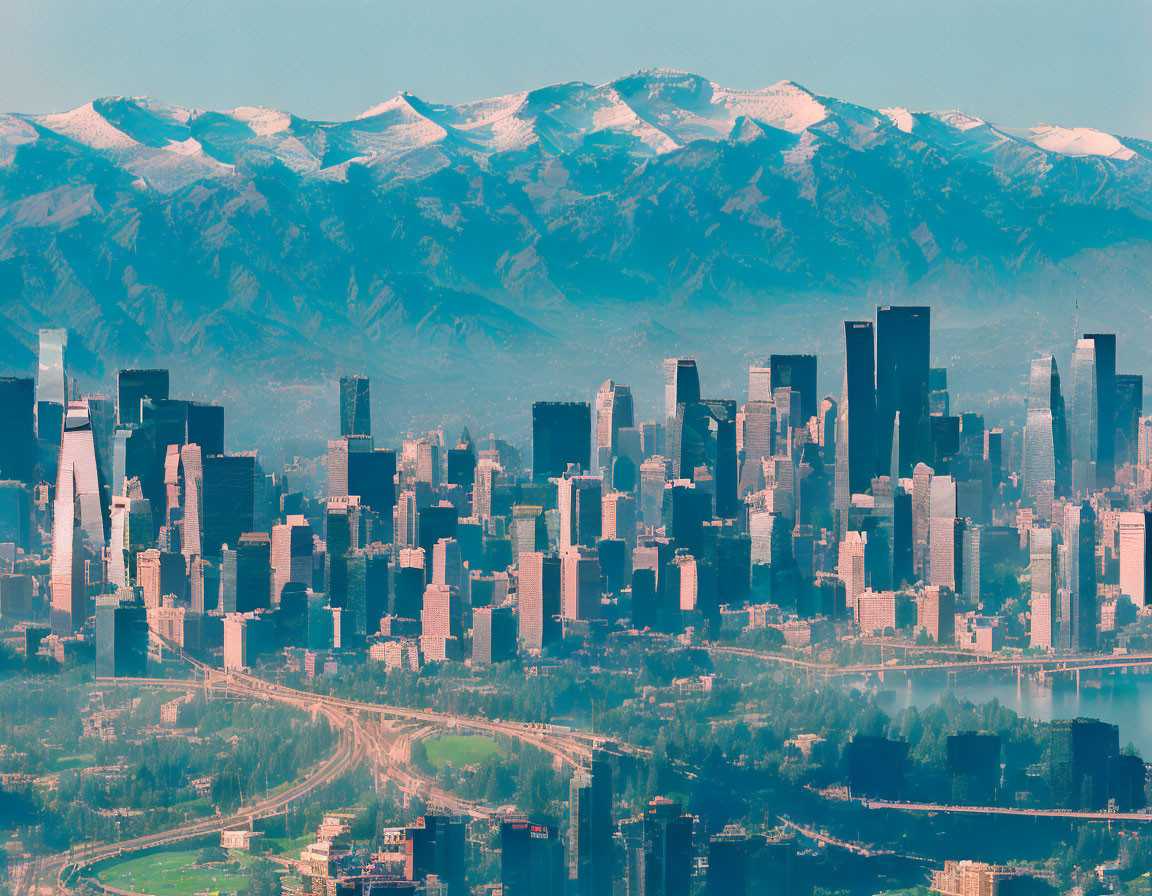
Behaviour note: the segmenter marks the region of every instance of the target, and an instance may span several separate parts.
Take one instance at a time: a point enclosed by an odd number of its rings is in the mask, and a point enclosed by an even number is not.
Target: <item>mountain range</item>
[[[784,82],[759,90],[731,90],[692,74],[657,69],[598,85],[566,83],[474,103],[445,106],[404,93],[347,121],[315,121],[263,107],[210,112],[143,98],[102,98],[61,114],[0,114],[0,355],[13,370],[33,370],[38,328],[68,328],[70,364],[81,379],[106,380],[117,366],[172,364],[188,391],[222,390],[237,410],[235,432],[252,441],[291,412],[330,433],[335,377],[349,369],[373,375],[378,425],[399,430],[442,414],[524,420],[528,397],[589,397],[599,380],[641,378],[639,393],[656,401],[661,354],[697,354],[708,387],[742,396],[747,363],[775,350],[835,350],[840,318],[896,301],[932,302],[939,335],[935,363],[975,358],[975,367],[996,367],[998,349],[1032,342],[1065,351],[1075,320],[1121,326],[1143,338],[1152,308],[1152,142],[1079,127],[1006,127],[957,111],[874,110]],[[973,377],[961,387],[979,395],[985,387]]]

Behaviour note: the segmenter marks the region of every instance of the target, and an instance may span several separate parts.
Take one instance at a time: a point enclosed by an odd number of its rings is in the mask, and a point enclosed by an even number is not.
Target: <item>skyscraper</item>
[[[483,607],[473,608],[473,633],[472,664],[473,668],[512,660],[516,656],[517,633],[517,623],[512,606]]]
[[[574,464],[584,471],[591,470],[591,407],[588,403],[568,402],[535,402],[532,407],[532,473],[535,481],[542,482],[561,476],[567,471],[569,464]]]
[[[253,455],[221,455],[200,457],[202,487],[199,497],[199,514],[202,522],[201,555],[208,558],[219,557],[222,544],[236,545],[244,532],[252,531],[255,518],[255,497],[258,466]]]
[[[557,619],[561,614],[561,560],[557,557],[549,556],[539,552],[521,553],[519,559],[518,607],[519,617],[519,637],[527,650],[538,652],[559,639],[560,633]]]
[[[800,419],[792,421],[792,426],[797,427],[802,425],[818,413],[817,398],[817,356],[800,354],[772,354],[769,359],[770,385],[773,395],[778,389],[787,388],[800,394]]]
[[[77,631],[86,617],[85,554],[89,554],[95,561],[91,567],[96,581],[103,579],[101,559],[106,545],[106,516],[99,480],[92,427],[86,402],[70,402],[65,420],[58,464],[58,475],[53,513],[52,584],[53,630],[68,632]]]
[[[1097,426],[1098,452],[1096,465],[1097,487],[1107,487],[1115,482],[1116,373],[1116,334],[1085,334],[1083,338],[1094,343],[1097,390]]]
[[[602,469],[610,465],[611,460],[618,452],[618,433],[621,428],[629,428],[634,426],[634,416],[632,395],[628,386],[617,384],[610,379],[602,384],[596,398],[596,441],[597,461]]]
[[[695,359],[683,359],[665,358],[663,363],[666,427],[669,434],[676,416],[678,404],[699,401],[701,397],[700,381]]]
[[[692,888],[693,837],[693,818],[682,814],[679,802],[658,797],[650,803],[644,817],[643,869],[642,877],[645,896],[689,896]]]
[[[594,546],[601,536],[602,526],[602,483],[598,477],[588,476],[561,477],[557,484],[557,502],[559,514],[559,546],[562,551],[575,545]]]
[[[593,549],[576,546],[564,550],[561,554],[561,600],[563,615],[567,620],[587,620],[600,618],[601,612],[601,571],[597,552]]]
[[[569,879],[574,883],[576,896],[594,896],[611,892],[613,875],[612,830],[613,772],[608,760],[596,750],[589,768],[577,772],[570,781],[569,870]]]
[[[109,678],[124,677],[142,677],[146,675],[147,655],[149,635],[145,607],[117,594],[98,597],[96,604],[96,676]]]
[[[867,533],[850,530],[839,545],[838,577],[844,582],[847,604],[855,619],[858,611],[858,598],[865,591],[866,584],[865,571],[866,565]]]
[[[288,583],[293,582],[310,586],[312,582],[313,548],[313,534],[307,519],[301,515],[289,515],[284,523],[274,525],[271,538],[271,561],[273,572],[272,601],[278,605],[282,590]]]
[[[564,855],[563,846],[554,825],[531,823],[527,817],[505,817],[500,826],[501,862],[501,883],[503,896],[564,896]]]
[[[39,334],[38,373],[36,385],[37,415],[37,438],[58,445],[65,411],[70,397],[70,392],[66,361],[68,331],[61,329],[41,329]]]
[[[142,423],[141,402],[145,399],[168,400],[170,395],[169,371],[165,369],[122,369],[117,372],[117,422],[120,427]]]
[[[899,476],[908,477],[916,464],[930,458],[929,427],[930,308],[925,306],[891,306],[877,308],[876,333],[876,365],[875,374],[877,421],[876,426],[877,456],[883,464],[894,455],[892,441],[894,417],[900,414]]]
[[[1117,374],[1116,379],[1115,466],[1119,468],[1125,464],[1136,464],[1138,455],[1138,429],[1143,407],[1143,376],[1132,374]]]
[[[1035,649],[1051,650],[1054,645],[1054,634],[1057,615],[1056,606],[1056,549],[1053,529],[1033,527],[1029,537],[1031,580],[1030,622],[1030,646]]]
[[[466,844],[467,824],[463,819],[451,816],[428,814],[417,819],[416,824],[405,829],[404,851],[406,856],[405,879],[421,881],[434,874],[439,880],[445,896],[467,896],[466,870],[467,852]]]
[[[694,480],[703,485],[702,478],[706,477],[711,480],[710,489],[715,495],[714,515],[722,520],[737,517],[739,506],[737,479],[736,422],[736,403],[732,400],[701,400],[678,405],[674,422],[669,433],[669,448],[671,456],[673,477]]]
[[[837,463],[844,465],[848,495],[866,493],[877,470],[877,401],[876,397],[873,324],[868,321],[846,321],[845,326],[845,376],[843,397],[837,429]]]
[[[1072,410],[1069,429],[1072,465],[1071,484],[1073,493],[1085,497],[1096,489],[1096,461],[1098,450],[1098,425],[1095,344],[1091,339],[1080,339],[1077,343],[1072,363]]]
[[[370,379],[365,375],[348,375],[340,378],[340,433],[341,437],[358,436],[371,436]]]
[[[234,549],[225,548],[222,552],[221,583],[222,609],[224,613],[246,613],[259,609],[271,609],[271,547],[269,537],[263,533],[244,533],[239,539]]]
[[[771,367],[749,366],[748,402],[771,402],[772,397],[771,374]]]
[[[0,377],[0,481],[10,480],[32,484],[35,466],[35,433],[34,420],[35,404],[34,383],[31,378]]]
[[[1097,586],[1095,545],[1096,535],[1096,517],[1090,503],[1086,501],[1082,505],[1070,504],[1065,507],[1063,532],[1067,553],[1067,579],[1066,586],[1070,592],[1070,618],[1061,620],[1061,626],[1070,628],[1068,638],[1063,638],[1075,652],[1086,652],[1096,648],[1096,608]]]
[[[224,407],[217,405],[194,402],[185,402],[186,415],[185,444],[195,444],[200,446],[204,455],[216,455],[225,453],[225,422]]]
[[[925,581],[929,581],[931,509],[931,487],[934,471],[924,463],[919,463],[913,471],[912,510],[913,561],[913,574]]]
[[[1119,543],[1119,588],[1121,596],[1127,596],[1138,609],[1147,604],[1149,576],[1152,571],[1152,553],[1149,549],[1149,537],[1152,532],[1152,512],[1125,512],[1120,514],[1118,527]]]
[[[1024,486],[1042,519],[1050,519],[1052,497],[1066,493],[1068,482],[1068,439],[1065,404],[1060,385],[1060,379],[1055,360],[1048,354],[1032,361],[1025,437]]]

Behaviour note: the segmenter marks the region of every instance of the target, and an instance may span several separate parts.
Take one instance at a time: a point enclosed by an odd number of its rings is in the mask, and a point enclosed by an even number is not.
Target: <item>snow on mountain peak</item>
[[[406,177],[437,169],[455,158],[476,158],[537,148],[546,154],[566,154],[584,145],[610,147],[642,157],[671,153],[699,139],[753,141],[770,133],[821,138],[804,144],[809,155],[822,140],[840,141],[860,150],[907,134],[978,157],[1010,142],[1027,150],[1128,161],[1144,152],[1143,145],[1088,128],[1067,128],[1044,125],[1030,129],[999,128],[959,111],[917,112],[899,106],[876,111],[816,93],[789,79],[758,89],[732,89],[686,71],[658,68],[639,71],[597,86],[574,81],[458,104],[431,103],[404,91],[346,121],[308,121],[276,109],[243,106],[224,112],[205,112],[144,97],[103,97],[70,111],[39,116],[13,115],[0,120],[0,163],[13,159],[19,146],[53,134],[114,158],[133,172],[161,165],[168,183],[174,155],[202,163],[201,168],[182,167],[181,178],[227,171],[246,153],[270,154],[301,175],[334,176],[352,160]]]
[[[257,136],[267,136],[287,130],[291,124],[291,115],[279,110],[263,107],[240,106],[229,111],[227,115],[237,121],[245,123]]]
[[[1085,127],[1069,128],[1042,124],[1029,130],[1024,137],[1045,150],[1068,156],[1097,156],[1125,161],[1129,161],[1136,157],[1136,153],[1111,134]]]
[[[96,108],[96,101],[92,101],[69,111],[32,117],[34,122],[68,139],[95,149],[107,150],[130,149],[139,145],[135,140],[111,124]]]

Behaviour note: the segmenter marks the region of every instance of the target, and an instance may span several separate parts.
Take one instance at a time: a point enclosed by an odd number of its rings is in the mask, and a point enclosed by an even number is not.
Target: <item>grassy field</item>
[[[447,735],[424,741],[429,762],[438,769],[449,764],[457,768],[482,762],[503,752],[492,738],[477,735],[471,736]]]
[[[231,852],[230,856],[240,862],[240,870],[235,873],[224,872],[219,868],[193,868],[199,856],[199,850],[188,850],[157,853],[111,864],[100,869],[98,875],[100,882],[114,887],[155,896],[193,896],[198,893],[236,894],[246,890],[248,885],[247,867],[252,858],[247,853]]]

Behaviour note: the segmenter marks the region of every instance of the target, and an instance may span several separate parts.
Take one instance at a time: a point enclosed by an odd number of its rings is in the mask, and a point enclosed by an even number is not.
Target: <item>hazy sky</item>
[[[96,96],[146,94],[203,109],[265,104],[314,118],[347,118],[405,89],[433,101],[459,102],[571,79],[599,83],[644,67],[692,70],[730,87],[758,87],[789,77],[815,91],[877,107],[897,105],[920,109],[958,108],[1010,126],[1043,122],[1092,127],[1152,139],[1152,3],[1147,0],[955,0],[761,0],[218,0],[0,0],[0,111],[36,112],[71,108]]]

